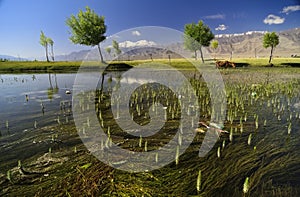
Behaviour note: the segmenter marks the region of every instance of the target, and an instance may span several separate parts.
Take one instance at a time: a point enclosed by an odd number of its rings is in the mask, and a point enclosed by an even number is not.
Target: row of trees
[[[106,39],[105,35],[107,27],[105,24],[105,20],[104,16],[99,16],[92,10],[87,6],[85,11],[80,10],[77,16],[72,15],[71,17],[67,19],[66,24],[70,27],[71,31],[70,39],[74,44],[78,44],[90,46],[97,46],[98,48],[101,61],[104,62],[103,56],[101,50],[100,43]],[[218,47],[219,44],[217,40],[211,41],[214,39],[214,35],[208,26],[201,20],[197,24],[193,23],[185,25],[184,34],[185,32],[184,40],[184,44],[185,48],[194,52],[195,53],[195,57],[197,60],[197,52],[199,50],[202,62],[204,62],[203,51],[202,52],[203,47],[207,47],[211,45],[214,50]],[[271,52],[269,62],[270,63],[272,59],[273,50],[279,43],[279,39],[275,32],[270,33],[265,33],[263,41],[263,46],[266,48],[271,47]],[[51,47],[52,60],[54,61],[53,46],[53,40],[45,36],[43,32],[41,32],[40,39],[40,44],[45,47],[47,61],[49,61],[48,54],[48,45],[52,46]],[[112,45],[117,56],[121,54],[121,51],[117,42],[114,39]],[[111,55],[111,48],[106,48],[106,51]]]

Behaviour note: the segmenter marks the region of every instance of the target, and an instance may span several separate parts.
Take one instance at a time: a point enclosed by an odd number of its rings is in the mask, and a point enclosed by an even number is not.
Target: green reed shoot
[[[142,135],[140,135],[139,143],[139,147],[142,147]]]
[[[221,147],[218,147],[217,152],[217,157],[220,158],[221,154],[221,152],[219,151],[221,151],[220,148]]]
[[[288,130],[288,134],[290,135],[292,127],[291,121],[290,123],[289,121]]]
[[[199,170],[197,178],[197,181],[196,186],[197,192],[200,192],[201,190],[201,170]]]
[[[243,185],[243,192],[244,194],[248,193],[249,189],[250,189],[249,178],[250,177],[246,177],[245,181]]]
[[[179,146],[178,145],[176,149],[175,162],[177,166],[179,162]]]
[[[251,145],[252,134],[250,133],[248,137],[248,145]]]

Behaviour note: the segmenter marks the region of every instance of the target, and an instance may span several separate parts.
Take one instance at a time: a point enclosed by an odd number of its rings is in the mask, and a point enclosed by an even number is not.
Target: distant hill
[[[5,59],[11,61],[26,61],[29,59],[17,57],[6,55],[0,55],[0,59],[4,60]]]
[[[228,59],[230,57],[231,49],[231,44],[233,51],[233,57],[237,58],[238,57],[250,58],[257,57],[268,57],[270,54],[270,48],[266,49],[262,47],[262,42],[265,31],[249,31],[249,32],[234,34],[220,34],[215,36],[215,38],[219,43],[217,50],[213,51],[210,47],[206,47],[208,54],[205,54],[205,57],[209,56],[211,57],[224,58]],[[171,58],[180,58],[180,56],[172,51],[179,52],[186,55],[186,57],[192,57],[193,53],[184,49],[183,43],[176,43],[166,46],[162,46],[156,45],[152,42],[147,42],[151,45],[141,45],[145,42],[136,43],[135,47],[131,42],[130,44],[123,42],[125,43],[120,44],[123,54],[119,58],[122,60],[151,59],[160,58],[169,58],[169,54]],[[296,55],[300,56],[300,28],[296,28],[279,32],[280,44],[275,49],[274,56],[287,57],[291,57],[291,55]],[[56,60],[61,61],[81,61],[89,54],[90,50],[81,50],[83,51],[73,52],[67,55],[62,55],[56,56]],[[105,59],[110,59],[114,58],[103,50],[102,52]],[[93,51],[94,58],[99,58],[97,51]]]

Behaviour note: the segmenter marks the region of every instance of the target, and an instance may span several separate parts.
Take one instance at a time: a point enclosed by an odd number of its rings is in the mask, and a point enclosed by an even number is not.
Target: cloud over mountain
[[[228,27],[223,24],[221,24],[216,28],[214,29],[217,31],[223,31],[227,29]]]
[[[122,48],[139,47],[148,46],[153,46],[158,45],[155,42],[151,41],[144,40],[140,40],[135,42],[130,41],[126,41],[119,43],[119,46]]]
[[[276,24],[280,24],[284,23],[285,19],[286,18],[282,18],[278,16],[271,14],[269,15],[262,21],[266,24],[270,24],[268,25]]]

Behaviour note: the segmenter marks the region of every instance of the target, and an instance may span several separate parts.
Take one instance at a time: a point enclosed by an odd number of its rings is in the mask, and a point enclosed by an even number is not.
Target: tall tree
[[[47,42],[49,46],[50,44],[51,50],[51,56],[53,62],[54,60],[54,53],[53,49],[54,41],[49,37],[47,37]]]
[[[100,43],[106,39],[105,33],[107,28],[105,24],[104,17],[105,16],[101,16],[97,15],[93,10],[91,10],[87,5],[85,13],[81,9],[77,15],[77,17],[73,15],[69,18],[67,19],[66,23],[71,29],[71,35],[70,39],[74,44],[78,44],[90,46],[97,46],[101,60],[101,62],[104,62],[103,57],[101,52]]]
[[[266,33],[263,38],[263,47],[266,48],[271,47],[271,51],[269,61],[270,64],[271,62],[274,48],[279,44],[279,36],[274,32],[270,32],[272,33]]]
[[[48,43],[47,38],[42,30],[40,36],[40,41],[39,42],[45,49],[45,53],[47,62],[49,62],[48,51]]]
[[[216,59],[216,49],[217,49],[219,44],[217,40],[213,40],[211,43],[211,46],[214,51],[215,55],[214,59]]]
[[[197,25],[196,23],[186,24],[185,27],[185,32],[184,30],[185,35],[184,44],[185,42],[185,47],[190,50],[195,52],[195,59],[197,50],[201,51],[200,52],[201,58],[203,63],[204,63],[204,59],[202,49],[202,47],[207,47],[210,45],[210,41],[214,38],[214,34],[213,34],[208,26],[204,24],[202,20],[200,20]]]
[[[123,51],[120,50],[119,43],[117,41],[113,40],[112,43],[112,45],[115,51],[117,57],[119,60],[119,57],[118,57],[121,53]]]

